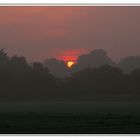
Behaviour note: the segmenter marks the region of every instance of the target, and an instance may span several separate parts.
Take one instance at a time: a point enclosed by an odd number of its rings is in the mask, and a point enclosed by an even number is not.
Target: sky
[[[25,56],[28,61],[44,61],[45,59],[54,57],[58,59],[62,59],[65,61],[68,59],[76,60],[80,54],[87,53],[95,49],[104,49],[113,60],[116,61],[126,56],[134,55],[140,56],[140,7],[134,7],[130,6],[126,7],[122,6],[121,7],[113,6],[109,7],[105,6],[101,7],[95,6],[84,7],[86,6],[57,6],[29,7],[8,7],[0,6],[0,48],[5,48],[5,50],[10,56],[14,55]]]

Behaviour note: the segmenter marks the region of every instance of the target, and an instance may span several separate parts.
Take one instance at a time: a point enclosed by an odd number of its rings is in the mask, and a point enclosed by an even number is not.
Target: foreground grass
[[[103,115],[88,114],[82,115],[78,114],[48,113],[35,113],[30,112],[24,113],[14,112],[16,113],[1,113],[0,116],[0,133],[3,134],[140,134],[140,120],[139,116],[115,114],[108,113]]]

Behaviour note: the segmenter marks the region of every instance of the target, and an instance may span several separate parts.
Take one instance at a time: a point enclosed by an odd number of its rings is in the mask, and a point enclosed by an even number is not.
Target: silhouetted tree
[[[52,73],[54,76],[63,78],[69,75],[70,75],[70,71],[67,67],[64,61],[61,60],[61,61],[54,58],[49,59],[45,60],[44,65],[47,66],[51,74]]]
[[[0,66],[1,68],[7,66],[9,62],[9,56],[8,58],[7,53],[5,53],[4,49],[1,49],[0,52]]]
[[[125,73],[129,73],[136,69],[140,69],[140,57],[139,57],[129,56],[131,57],[127,57],[123,59],[122,58],[118,64],[118,67],[124,71]]]
[[[75,73],[69,78],[68,77],[67,86],[72,90],[70,91],[81,98],[80,96],[83,96],[83,98],[96,99],[96,97],[104,98],[108,97],[108,98],[113,96],[116,97],[122,94],[124,94],[125,91],[123,90],[127,87],[124,87],[125,83],[125,77],[126,77],[120,69],[113,67],[112,67],[108,65],[104,65],[104,66],[97,68],[91,69],[93,68],[88,68]]]
[[[76,71],[83,69],[84,69],[88,68],[86,67],[97,68],[103,65],[109,65],[114,66],[115,64],[107,55],[107,53],[102,49],[97,49],[90,52],[91,53],[80,55],[78,58],[77,63],[78,64],[74,65],[73,70]]]
[[[3,49],[0,52],[0,100],[41,100],[97,100],[95,101],[104,100],[111,100],[109,101],[116,100],[140,100],[140,69],[135,69],[130,73],[126,74],[120,69],[115,66],[117,65],[109,65],[113,61],[108,60],[109,64],[103,65],[105,64],[100,62],[100,65],[98,67],[94,67],[90,66],[75,72],[68,77],[61,79],[52,75],[48,69],[46,65],[45,66],[39,62],[35,62],[31,65],[29,65],[24,57],[14,56],[10,58],[6,54]],[[95,52],[94,53],[94,58],[100,54],[102,56],[99,58],[106,58],[106,53],[100,50]],[[72,68],[71,72],[74,70]]]

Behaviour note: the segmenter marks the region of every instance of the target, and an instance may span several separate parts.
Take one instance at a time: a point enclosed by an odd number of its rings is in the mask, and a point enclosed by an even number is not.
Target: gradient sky
[[[26,57],[28,61],[42,61],[48,58],[55,57],[61,59],[68,59],[65,57],[72,57],[72,59],[76,59],[78,55],[89,52],[89,51],[100,48],[105,49],[110,57],[114,60],[119,60],[119,59],[129,55],[140,55],[140,7],[103,7],[64,7],[47,7],[0,7],[0,48],[5,48],[5,50],[10,56],[16,54],[20,56],[22,55]]]

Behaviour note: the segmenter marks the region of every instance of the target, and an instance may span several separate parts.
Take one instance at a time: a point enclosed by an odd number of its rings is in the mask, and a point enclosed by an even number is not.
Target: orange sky
[[[20,55],[24,55],[30,61],[42,61],[47,58],[55,57],[66,60],[69,56],[71,60],[72,59],[76,59],[80,54],[85,53],[98,48],[102,48],[106,50],[113,59],[116,60],[124,56],[131,55],[140,55],[140,42],[139,38],[140,34],[140,17],[139,15],[140,11],[140,7],[47,7],[0,7],[0,48],[4,48],[11,55],[16,54]]]

